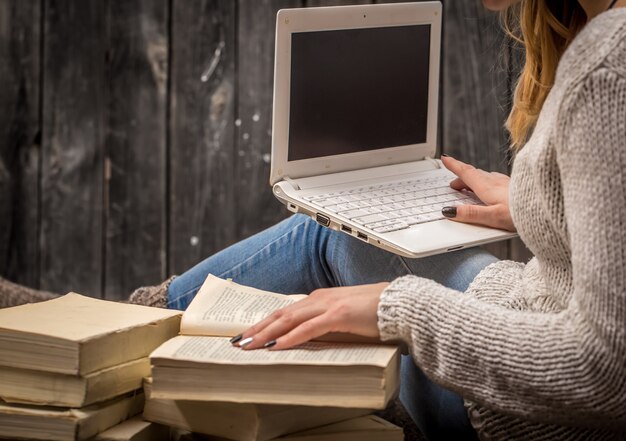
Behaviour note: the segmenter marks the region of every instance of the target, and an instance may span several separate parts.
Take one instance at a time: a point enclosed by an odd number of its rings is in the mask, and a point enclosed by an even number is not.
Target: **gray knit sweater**
[[[379,329],[383,340],[400,339],[408,343],[415,361],[432,380],[464,396],[471,420],[481,439],[533,440],[562,439],[573,440],[626,439],[626,8],[607,11],[589,22],[562,57],[554,86],[544,105],[532,137],[515,159],[510,185],[510,212],[521,237],[535,256],[527,265],[504,260],[489,266],[479,274],[464,294],[422,278],[407,276],[395,280],[382,294],[378,312]]]

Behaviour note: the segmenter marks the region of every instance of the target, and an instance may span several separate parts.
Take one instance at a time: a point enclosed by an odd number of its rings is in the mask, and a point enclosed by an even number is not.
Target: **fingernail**
[[[275,340],[268,341],[268,342],[264,344],[264,348],[270,348],[276,345],[277,341],[274,339]]]
[[[448,157],[450,156],[444,153],[442,153],[441,156]]]
[[[238,334],[240,335],[235,336],[228,341],[232,344],[234,344],[236,343],[242,339],[242,334]]]
[[[442,210],[443,217],[444,216],[448,218],[452,218],[456,217],[457,213],[457,207],[444,207]]]
[[[243,348],[244,347],[248,345],[253,342],[253,337],[249,337],[243,340],[239,343],[239,347]]]

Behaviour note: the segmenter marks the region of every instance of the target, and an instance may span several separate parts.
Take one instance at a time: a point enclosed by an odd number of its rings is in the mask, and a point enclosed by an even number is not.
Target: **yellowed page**
[[[84,376],[69,375],[49,372],[7,367],[2,367],[2,375],[0,375],[0,398],[8,403],[19,403],[37,405],[45,405],[77,408],[103,401],[140,388],[142,383],[142,378],[150,374],[150,362],[147,356],[139,359],[94,372]]]
[[[7,332],[19,332],[46,336],[74,342],[80,342],[104,335],[154,323],[176,315],[181,315],[180,311],[162,309],[90,298],[76,293],[70,293],[64,296],[44,302],[23,305],[11,308],[0,309],[0,333]]]
[[[335,433],[340,434],[346,432],[352,432],[361,431],[365,432],[380,431],[395,431],[402,432],[401,428],[381,418],[374,415],[368,415],[339,422],[299,432],[280,438],[285,440],[298,439],[302,437],[325,434]]]
[[[168,365],[168,360],[181,361],[203,363],[239,365],[309,365],[342,366],[362,365],[386,367],[398,350],[397,347],[371,344],[339,343],[310,342],[293,349],[280,351],[272,351],[263,349],[246,351],[232,345],[226,337],[190,336],[178,336],[165,343],[150,355],[153,364]]]
[[[232,337],[244,331],[276,310],[289,305],[307,296],[305,295],[284,295],[260,290],[250,287],[239,285],[234,282],[209,275],[200,289],[198,293],[184,313],[181,324],[181,334],[188,335],[207,335]]]
[[[143,418],[139,416],[130,419],[110,428],[94,437],[89,441],[169,441],[169,428],[159,424],[143,420]]]

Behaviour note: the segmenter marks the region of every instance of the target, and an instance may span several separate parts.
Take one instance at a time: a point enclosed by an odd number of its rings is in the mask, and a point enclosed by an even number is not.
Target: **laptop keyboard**
[[[399,182],[385,183],[306,197],[303,198],[312,204],[323,209],[328,212],[342,216],[361,226],[368,228],[378,233],[382,233],[405,229],[417,224],[443,219],[441,208],[448,206],[456,206],[466,204],[483,204],[471,194],[452,189],[449,185],[450,177],[446,176],[435,176],[426,178],[405,180]]]

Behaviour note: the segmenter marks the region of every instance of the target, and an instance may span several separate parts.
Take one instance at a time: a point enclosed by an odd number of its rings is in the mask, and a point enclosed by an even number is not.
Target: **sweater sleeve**
[[[555,139],[563,196],[564,214],[571,250],[573,292],[565,309],[557,313],[543,313],[511,310],[444,287],[430,280],[408,275],[396,280],[383,292],[378,311],[379,330],[383,339],[402,339],[410,345],[415,362],[433,380],[490,409],[538,422],[626,430],[626,233],[626,80],[611,71],[597,69],[583,82],[560,112],[564,117]]]

